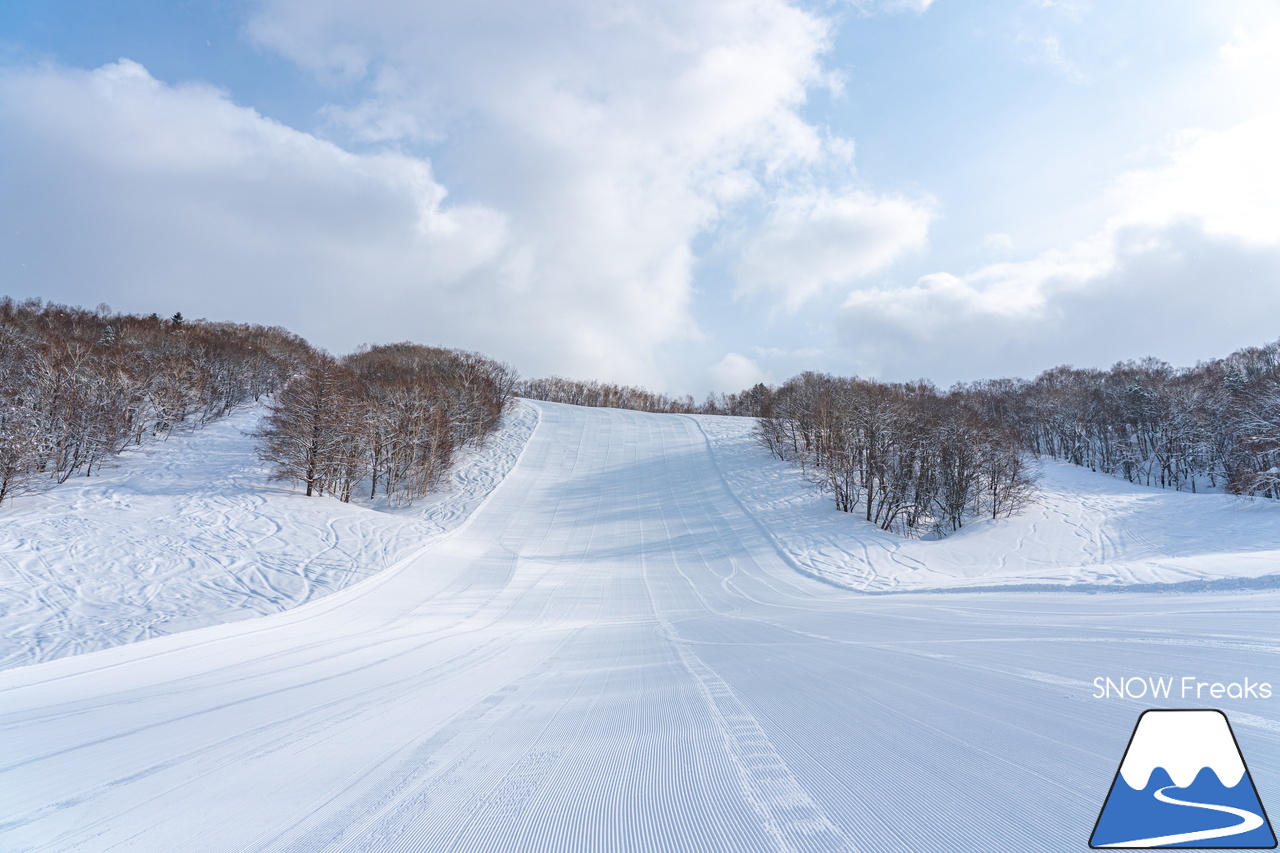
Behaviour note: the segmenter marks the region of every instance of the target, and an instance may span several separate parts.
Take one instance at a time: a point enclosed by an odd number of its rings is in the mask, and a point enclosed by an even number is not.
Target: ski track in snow
[[[1168,579],[1223,563],[1243,572],[1275,546],[1275,508],[1201,500],[1202,524],[1175,497],[1066,471],[1046,474],[1047,499],[1024,519],[979,525],[943,542],[905,542],[831,511],[792,472],[761,459],[741,421],[526,403],[497,441],[460,470],[455,496],[391,516],[262,486],[255,465],[208,459],[220,441],[229,455],[243,424],[139,452],[103,477],[6,509],[6,573],[26,591],[9,596],[21,621],[68,634],[33,646],[54,659],[0,672],[0,848],[9,853],[423,851],[1071,851],[1083,849],[1143,701],[1091,699],[1093,677],[1147,674],[1280,682],[1279,591],[1098,595],[1056,591],[865,595],[932,585]],[[1264,796],[1280,752],[1280,716],[1265,702],[1223,700]],[[141,623],[164,628],[107,630],[115,614],[91,614],[90,601],[110,605],[114,586],[131,594]],[[95,593],[68,572],[68,555],[123,555]],[[185,608],[212,625],[178,633],[158,616]],[[264,616],[225,623],[225,613],[245,607]],[[293,559],[288,570],[251,553]],[[207,472],[208,484],[192,486],[189,469]],[[114,638],[88,653],[98,629]],[[138,529],[110,521],[139,513]]]
[[[42,495],[19,498],[0,509],[0,668],[30,664],[195,628],[281,611],[345,588],[391,565],[462,522],[509,471],[536,424],[536,408],[521,403],[507,416],[505,428],[479,449],[465,449],[446,486],[428,500],[387,513],[326,498],[307,498],[289,487],[270,484],[268,468],[256,460],[251,436],[262,410],[246,409],[202,429],[125,452],[114,466],[91,478],[78,477]]]

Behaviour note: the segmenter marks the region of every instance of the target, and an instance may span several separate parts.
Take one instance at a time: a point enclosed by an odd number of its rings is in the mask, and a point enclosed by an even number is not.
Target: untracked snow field
[[[0,567],[33,593],[6,587],[7,626],[32,625],[29,659],[47,661],[0,671],[0,851],[1075,851],[1084,849],[1139,712],[1148,707],[1221,707],[1231,721],[1263,803],[1280,802],[1280,698],[1095,699],[1094,678],[1189,677],[1203,682],[1269,682],[1280,694],[1280,594],[1264,587],[1280,571],[1280,516],[1274,506],[1163,492],[1049,465],[1044,472],[1044,500],[1021,518],[981,523],[939,542],[905,542],[829,509],[794,470],[762,457],[741,421],[526,403],[489,455],[476,454],[470,487],[442,505],[391,514],[307,499],[259,481],[251,458],[194,466],[210,473],[207,485],[159,481],[146,468],[167,452],[194,454],[220,425],[193,437],[189,448],[142,450],[115,471],[0,510]],[[167,614],[149,633],[112,628],[119,615],[92,610],[77,566],[124,592],[148,584]],[[253,589],[272,589],[252,613],[269,613],[173,634],[179,613],[210,624],[264,596],[190,577],[256,576],[258,562],[275,561]],[[1247,577],[1256,589],[1212,592],[1090,592],[1111,585]],[[138,507],[148,488],[175,507],[129,527],[128,508],[111,505],[109,495]],[[159,541],[134,582],[126,563]],[[1000,585],[1066,585],[1074,588],[972,591]],[[133,601],[135,624],[147,623],[147,599]],[[335,569],[315,569],[314,554],[333,553]],[[109,648],[73,655],[114,631]]]

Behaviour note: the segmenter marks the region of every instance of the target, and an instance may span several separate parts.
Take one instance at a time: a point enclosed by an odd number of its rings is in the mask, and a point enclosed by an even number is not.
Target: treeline
[[[775,457],[795,463],[833,495],[837,509],[859,513],[883,529],[910,536],[947,535],[974,517],[998,518],[1015,513],[1030,501],[1035,491],[1028,456],[1017,433],[961,393],[940,394],[930,383],[887,383],[807,372],[757,397],[762,412],[756,435]]]
[[[275,478],[300,482],[307,494],[333,494],[346,501],[360,488],[391,503],[408,503],[429,491],[446,473],[458,448],[479,442],[497,428],[518,381],[511,369],[478,354],[402,343],[362,349],[338,360],[281,328],[219,322],[114,314],[104,305],[93,311],[30,300],[19,302],[0,297],[0,501],[80,474],[89,475],[126,447],[219,419],[239,406],[271,395],[257,435],[259,456],[270,464]]]
[[[517,384],[517,396],[539,400],[591,407],[617,408],[656,413],[734,415],[758,417],[763,414],[765,404],[772,392],[763,383],[737,393],[710,393],[701,404],[697,404],[692,396],[674,397],[649,391],[643,388],[595,381],[572,380],[554,376],[548,378],[524,380]]]
[[[1010,424],[1030,451],[1143,484],[1187,491],[1218,490],[1241,495],[1280,498],[1280,345],[1279,341],[1264,346],[1243,349],[1229,356],[1179,370],[1155,358],[1118,363],[1109,370],[1057,367],[1031,380],[1001,380],[975,383],[957,388],[988,416]]]
[[[969,518],[1012,515],[1034,497],[1034,484],[1028,468],[1028,455],[1055,458],[1144,485],[1196,492],[1208,490],[1280,500],[1280,340],[1180,370],[1156,358],[1120,362],[1108,370],[1055,367],[1032,379],[997,379],[957,385],[944,394],[926,382],[898,384],[805,373],[775,389],[761,386],[721,398],[718,413],[756,415],[760,440],[776,456],[797,463],[831,493],[839,510],[860,512],[880,527],[909,535],[953,532]]]
[[[166,436],[176,429],[201,425],[278,388],[310,348],[302,339],[280,328],[184,320],[179,312],[169,319],[113,314],[105,304],[94,311],[31,300],[20,302],[0,297],[0,500],[81,474],[88,476],[108,458],[151,437]]]
[[[324,353],[313,353],[273,399],[257,435],[260,457],[273,466],[275,479],[301,482],[307,495],[331,494],[346,502],[358,491],[367,492],[371,500],[382,494],[389,503],[406,504],[426,494],[447,471],[458,447],[479,443],[497,427],[515,389],[517,379],[511,368],[475,353],[402,343],[362,349],[339,360]]]
[[[775,388],[759,384],[737,393],[709,395],[701,404],[631,386],[554,377],[521,381],[509,367],[475,353],[404,343],[365,348],[339,359],[316,350],[301,338],[279,327],[139,316],[0,298],[0,500],[92,471],[123,448],[217,419],[245,403],[274,394],[258,435],[260,457],[271,464],[275,478],[300,482],[307,494],[383,496],[389,503],[407,503],[427,493],[447,471],[457,450],[494,432],[513,396],[580,405],[666,413],[742,415],[759,418],[759,438],[773,454],[796,463],[831,492],[838,508],[905,535],[946,534],[973,518],[1009,516],[1032,498],[1029,454],[1061,459],[1146,485],[1280,498],[1280,341],[1179,370],[1158,359],[1122,362],[1107,370],[1057,367],[1032,380],[1000,379],[957,385],[945,394],[928,383],[886,383],[807,372]]]
[[[517,384],[517,396],[538,400],[583,406],[625,409],[656,413],[693,413],[699,411],[691,395],[679,398],[649,391],[643,388],[595,381],[573,380],[555,376],[547,378],[523,380]]]

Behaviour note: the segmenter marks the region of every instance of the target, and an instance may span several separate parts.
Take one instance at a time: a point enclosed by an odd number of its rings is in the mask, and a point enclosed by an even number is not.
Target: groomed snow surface
[[[0,849],[7,851],[484,851],[1083,850],[1143,701],[1094,699],[1093,678],[1158,675],[1280,684],[1279,593],[1268,588],[1280,565],[1280,517],[1274,504],[1161,492],[1062,466],[1045,466],[1042,502],[1021,518],[976,524],[941,542],[904,541],[837,512],[791,469],[762,455],[742,419],[672,416],[524,402],[494,443],[471,454],[453,487],[432,504],[389,513],[303,496],[266,480],[246,437],[253,413],[126,455],[115,469],[0,509],[6,671],[0,673]],[[1280,699],[1217,699],[1232,721],[1263,801],[1280,788]],[[1196,583],[1243,577],[1252,589],[1191,592]],[[1105,585],[1176,584],[1162,591],[1086,594]]]

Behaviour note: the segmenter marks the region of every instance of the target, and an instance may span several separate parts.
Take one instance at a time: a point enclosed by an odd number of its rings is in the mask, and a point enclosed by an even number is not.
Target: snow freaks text
[[[1270,699],[1274,693],[1270,682],[1259,682],[1246,677],[1241,680],[1228,682],[1202,680],[1194,676],[1132,676],[1118,678],[1098,677],[1093,680],[1094,691],[1092,695],[1094,699],[1156,699],[1180,698],[1185,699]]]

